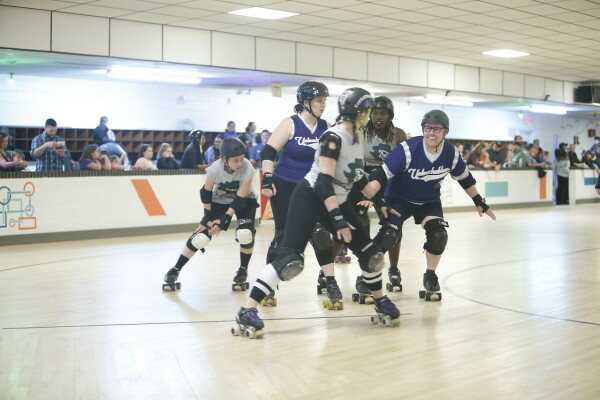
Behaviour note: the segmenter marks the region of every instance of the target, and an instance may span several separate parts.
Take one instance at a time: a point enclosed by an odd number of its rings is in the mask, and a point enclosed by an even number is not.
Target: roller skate
[[[249,282],[246,281],[247,277],[247,268],[242,266],[240,266],[236,273],[235,277],[233,279],[234,283],[232,285],[232,290],[235,291],[244,291],[248,289],[249,289]]]
[[[323,307],[332,310],[336,309],[337,310],[343,310],[343,306],[342,295],[341,291],[334,277],[327,283],[326,288],[328,299],[323,299]]]
[[[181,290],[181,283],[177,281],[180,272],[177,268],[173,267],[166,274],[163,281],[165,282],[162,286],[162,290],[167,292]]]
[[[246,308],[242,307],[236,316],[236,324],[231,329],[231,334],[234,336],[242,336],[249,339],[261,338],[264,334],[263,330],[264,326],[264,322],[257,314],[257,309],[253,307],[251,308]]]
[[[361,304],[373,304],[374,301],[370,291],[367,286],[366,281],[365,283],[362,276],[357,276],[356,282],[355,286],[358,293],[352,294],[352,301]]]
[[[386,295],[380,298],[375,300],[375,309],[376,315],[371,316],[371,323],[377,323],[381,326],[388,327],[396,326],[400,324],[400,312],[398,308],[391,301]]]
[[[390,282],[386,284],[386,288],[388,292],[392,292],[396,291],[396,290],[400,292],[402,291],[401,276],[399,269],[396,267],[390,267],[388,271],[388,275]]]
[[[342,264],[349,263],[351,262],[351,258],[348,254],[348,249],[345,245],[340,251],[334,262],[337,264]]]
[[[424,274],[423,283],[425,290],[419,291],[419,296],[421,299],[425,299],[425,301],[442,301],[442,293],[440,293],[440,287],[437,276],[433,270],[429,270]]]
[[[326,294],[327,292],[326,288],[327,286],[327,282],[323,271],[321,270],[319,273],[317,281],[318,285],[317,286],[317,294]]]
[[[261,306],[269,306],[273,307],[277,306],[277,300],[275,297],[275,293],[273,290],[271,293],[261,300]]]

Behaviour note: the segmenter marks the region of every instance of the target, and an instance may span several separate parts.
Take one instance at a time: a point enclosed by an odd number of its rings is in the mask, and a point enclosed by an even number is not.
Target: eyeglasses
[[[424,126],[423,128],[423,132],[428,133],[432,132],[436,134],[437,134],[441,133],[444,128],[427,126]]]

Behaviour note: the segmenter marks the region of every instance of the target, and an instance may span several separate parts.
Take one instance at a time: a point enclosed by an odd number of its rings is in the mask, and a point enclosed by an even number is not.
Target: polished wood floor
[[[308,248],[305,272],[295,280],[281,284],[277,307],[261,308],[260,313],[267,321],[263,340],[249,340],[229,335],[234,315],[246,294],[232,293],[230,284],[239,260],[231,230],[215,239],[204,254],[198,254],[181,273],[182,291],[165,295],[160,289],[164,273],[174,264],[187,234],[178,234],[0,247],[2,290],[0,294],[0,399],[128,399],[364,399],[600,399],[600,204],[578,206],[497,211],[498,221],[478,217],[475,212],[449,214],[449,243],[438,271],[444,297],[441,303],[424,302],[418,298],[424,266],[423,231],[412,223],[405,225],[400,262],[404,291],[390,295],[403,314],[398,328],[385,328],[370,324],[371,306],[352,303],[350,299],[358,269],[356,260],[335,270],[345,296],[344,311],[323,310],[316,288],[317,265],[312,250]],[[273,225],[265,222],[259,229],[250,271],[252,278],[262,269]]]

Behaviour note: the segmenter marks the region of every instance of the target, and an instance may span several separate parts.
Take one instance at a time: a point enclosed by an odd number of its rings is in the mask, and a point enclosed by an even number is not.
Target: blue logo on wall
[[[8,229],[16,227],[19,230],[32,230],[37,228],[37,222],[32,201],[35,191],[35,187],[32,182],[26,182],[21,191],[12,190],[6,186],[0,186],[0,228]]]

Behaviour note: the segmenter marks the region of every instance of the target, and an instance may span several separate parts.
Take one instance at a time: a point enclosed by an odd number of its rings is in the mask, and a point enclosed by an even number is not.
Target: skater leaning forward
[[[378,317],[394,324],[399,323],[400,312],[392,302],[383,294],[381,273],[384,263],[383,250],[378,243],[372,241],[353,208],[347,201],[348,193],[353,186],[363,189],[363,193],[370,199],[375,194],[363,173],[363,145],[359,129],[366,125],[373,102],[373,97],[363,88],[351,88],[344,91],[338,102],[339,116],[336,124],[321,136],[314,162],[308,174],[297,185],[292,195],[286,226],[282,242],[275,259],[265,267],[257,277],[245,306],[240,309],[236,317],[237,324],[234,328],[234,334],[242,332],[248,337],[261,336],[264,323],[257,314],[256,306],[282,281],[291,280],[303,271],[304,264],[303,252],[317,222],[344,241],[357,257],[364,279],[375,298],[375,307]]]
[[[391,210],[389,214],[390,227],[397,227],[400,238],[403,222],[412,216],[416,224],[420,224],[425,231],[426,239],[424,246],[427,266],[423,281],[425,291],[420,291],[420,297],[429,300],[441,300],[440,286],[435,272],[448,240],[447,231],[448,223],[444,221],[440,195],[441,182],[447,174],[457,181],[473,201],[480,216],[484,213],[495,221],[496,217],[477,190],[476,182],[456,148],[444,139],[449,131],[449,118],[442,110],[432,110],[424,115],[421,123],[423,135],[409,139],[396,148],[384,161],[382,168],[377,169],[371,173],[369,186],[373,185],[373,191],[387,184],[384,198]]]
[[[177,281],[181,269],[198,250],[204,252],[212,237],[228,229],[233,215],[237,215],[238,225],[235,234],[236,241],[240,243],[240,266],[233,280],[232,289],[244,291],[248,287],[247,276],[248,265],[253,251],[255,231],[254,225],[256,209],[258,205],[255,195],[252,190],[252,179],[255,171],[250,161],[244,158],[246,148],[242,141],[234,137],[223,139],[220,148],[220,159],[214,162],[206,171],[205,183],[199,192],[204,208],[204,216],[199,225],[187,241],[174,267],[167,272],[164,279],[163,290],[171,291],[179,289],[181,285]]]

